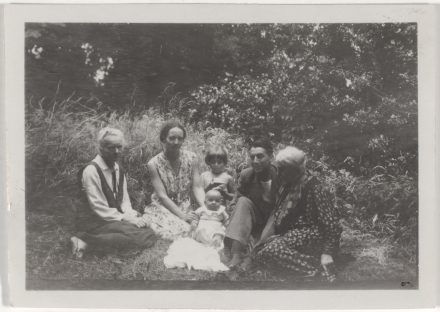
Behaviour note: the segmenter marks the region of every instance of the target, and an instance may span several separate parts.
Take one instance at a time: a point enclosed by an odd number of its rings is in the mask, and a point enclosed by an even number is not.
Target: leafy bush
[[[204,127],[217,127],[225,129],[233,129],[236,133],[257,134],[262,134],[269,129],[273,128],[273,117],[267,109],[267,99],[270,86],[270,80],[266,78],[262,77],[255,79],[249,76],[244,76],[239,79],[233,79],[225,78],[222,85],[218,87],[210,85],[206,85],[202,86],[192,93],[194,100],[182,102],[178,108],[179,111],[186,113],[186,118],[192,122],[202,121]]]
[[[186,25],[100,24],[26,24],[26,190],[27,208],[32,209],[52,198],[74,197],[78,188],[75,174],[96,155],[95,137],[99,129],[110,124],[124,131],[128,144],[122,163],[128,171],[130,193],[137,210],[146,204],[152,189],[145,165],[161,148],[157,133],[163,120],[177,117],[187,124],[188,136],[185,147],[198,153],[202,170],[207,169],[203,161],[204,152],[209,144],[224,144],[229,150],[229,171],[233,174],[244,166],[246,157],[245,137],[267,134],[281,148],[285,145],[294,145],[306,151],[310,159],[308,166],[334,194],[334,199],[351,229],[406,246],[402,251],[414,262],[417,258],[418,189],[417,118],[417,25],[412,23],[354,24],[190,24]],[[60,206],[56,203],[47,207],[54,210]]]
[[[169,108],[184,115],[187,120],[193,123],[201,123],[208,127],[220,127],[242,135],[269,135],[275,141],[287,144],[306,145],[315,155],[329,155],[332,165],[352,171],[357,175],[374,176],[374,167],[381,166],[396,175],[404,174],[408,171],[411,175],[417,175],[417,73],[416,28],[415,24],[333,25],[269,25],[261,28],[261,36],[266,40],[273,40],[272,52],[259,59],[258,65],[259,72],[247,71],[234,74],[226,72],[217,82],[199,86],[191,94],[190,98],[182,97]],[[245,29],[239,27],[234,31],[247,33]]]

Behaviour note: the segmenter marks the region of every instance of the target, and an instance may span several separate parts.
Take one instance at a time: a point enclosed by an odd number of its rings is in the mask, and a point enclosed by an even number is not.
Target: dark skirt
[[[148,248],[154,245],[157,239],[153,231],[149,228],[140,228],[126,221],[117,221],[105,222],[100,225],[86,232],[81,232],[77,234],[77,236],[95,249],[100,249],[104,250],[111,249],[117,250],[138,249]]]
[[[152,229],[148,227],[140,228],[126,221],[106,221],[101,218],[89,208],[87,201],[84,195],[78,198],[73,206],[75,209],[75,226],[74,235],[81,239],[93,248],[93,250],[100,250],[104,251],[111,250],[123,250],[148,248],[154,245],[157,239]]]
[[[321,276],[330,281],[335,279],[334,273],[322,267],[320,258],[322,252],[323,240],[320,234],[317,226],[299,228],[293,229],[282,235],[271,238],[257,251],[253,255],[255,262],[270,269],[273,268],[295,272],[305,276]]]

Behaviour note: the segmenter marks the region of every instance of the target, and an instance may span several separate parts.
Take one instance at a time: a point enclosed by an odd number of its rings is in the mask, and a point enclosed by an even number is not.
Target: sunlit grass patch
[[[358,230],[353,230],[345,226],[342,236],[341,251],[352,255],[354,259],[346,264],[339,273],[340,278],[349,281],[397,280],[414,281],[417,279],[417,266],[409,261],[409,259],[401,256],[395,256],[396,250],[400,250],[402,247],[392,244],[389,239],[380,239],[369,233],[363,233]]]

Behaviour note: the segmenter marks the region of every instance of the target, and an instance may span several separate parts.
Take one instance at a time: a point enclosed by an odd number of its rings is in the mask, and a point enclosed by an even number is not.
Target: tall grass
[[[92,110],[77,110],[78,105],[82,105],[81,100],[66,99],[60,102],[56,102],[51,109],[46,109],[40,106],[28,106],[26,116],[26,192],[28,203],[34,203],[54,195],[73,196],[77,190],[77,173],[80,168],[92,160],[97,153],[96,144],[96,135],[101,128],[108,126],[119,128],[124,132],[127,145],[123,154],[122,164],[128,173],[129,188],[136,205],[141,205],[146,203],[152,190],[146,167],[147,162],[162,149],[159,139],[159,130],[165,118],[153,110],[148,110],[137,116],[132,116],[128,114],[102,113]],[[221,129],[212,129],[202,130],[190,125],[185,125],[188,134],[183,147],[194,152],[198,155],[202,170],[208,170],[203,160],[205,151],[210,144],[222,144],[228,147],[230,156],[228,165],[231,172],[245,159],[246,151],[240,136],[232,135]]]
[[[377,174],[371,177],[361,176],[355,176],[345,170],[332,170],[323,160],[310,160],[309,165],[314,173],[319,176],[325,187],[327,187],[335,197],[335,201],[344,219],[352,230],[367,234],[371,234],[394,248],[395,253],[406,258],[411,263],[417,263],[418,227],[418,186],[416,178],[406,175]]]
[[[89,107],[99,107],[97,100],[81,98],[75,99],[71,97],[63,100],[54,99],[50,105],[42,105],[41,101],[36,105],[27,104],[26,117],[26,187],[27,209],[36,209],[42,201],[47,202],[54,198],[71,198],[76,196],[78,190],[77,173],[79,169],[93,159],[96,154],[96,135],[101,127],[112,126],[121,129],[125,134],[127,146],[123,155],[122,164],[128,173],[129,190],[135,209],[141,209],[149,200],[152,189],[146,168],[147,162],[160,151],[159,132],[161,124],[167,119],[179,116],[164,116],[153,110],[149,110],[135,116],[100,111]],[[417,210],[418,206],[417,181],[407,176],[392,176],[385,174],[379,174],[373,177],[356,177],[344,170],[335,170],[329,167],[323,159],[317,160],[311,159],[308,166],[335,195],[334,199],[350,228],[386,239],[392,243],[401,246],[399,253],[416,263],[417,256]],[[198,154],[202,171],[208,169],[203,161],[206,148],[211,144],[223,144],[229,151],[229,171],[234,175],[237,169],[242,167],[247,153],[242,137],[217,128],[204,129],[196,125],[185,124],[188,133],[183,147]],[[45,205],[53,208],[58,205]]]

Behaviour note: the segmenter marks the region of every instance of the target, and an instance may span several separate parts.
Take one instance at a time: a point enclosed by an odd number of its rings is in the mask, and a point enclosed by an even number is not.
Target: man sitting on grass
[[[224,242],[225,248],[225,254],[232,257],[228,264],[229,267],[236,267],[240,265],[245,265],[244,258],[248,259],[246,253],[246,248],[250,242],[251,237],[258,239],[273,209],[274,205],[275,193],[277,189],[277,168],[270,162],[272,161],[273,149],[270,141],[266,139],[259,139],[252,142],[249,151],[249,155],[251,167],[243,170],[240,175],[235,197],[235,208],[229,224],[227,228]]]
[[[148,248],[155,244],[156,238],[153,231],[147,227],[137,211],[133,210],[127,190],[127,181],[123,169],[117,163],[122,151],[124,143],[124,136],[120,130],[112,128],[104,128],[99,132],[97,141],[99,154],[86,166],[78,173],[84,199],[84,205],[78,209],[76,217],[76,235],[71,238],[73,255],[81,259],[86,249],[105,249]]]

